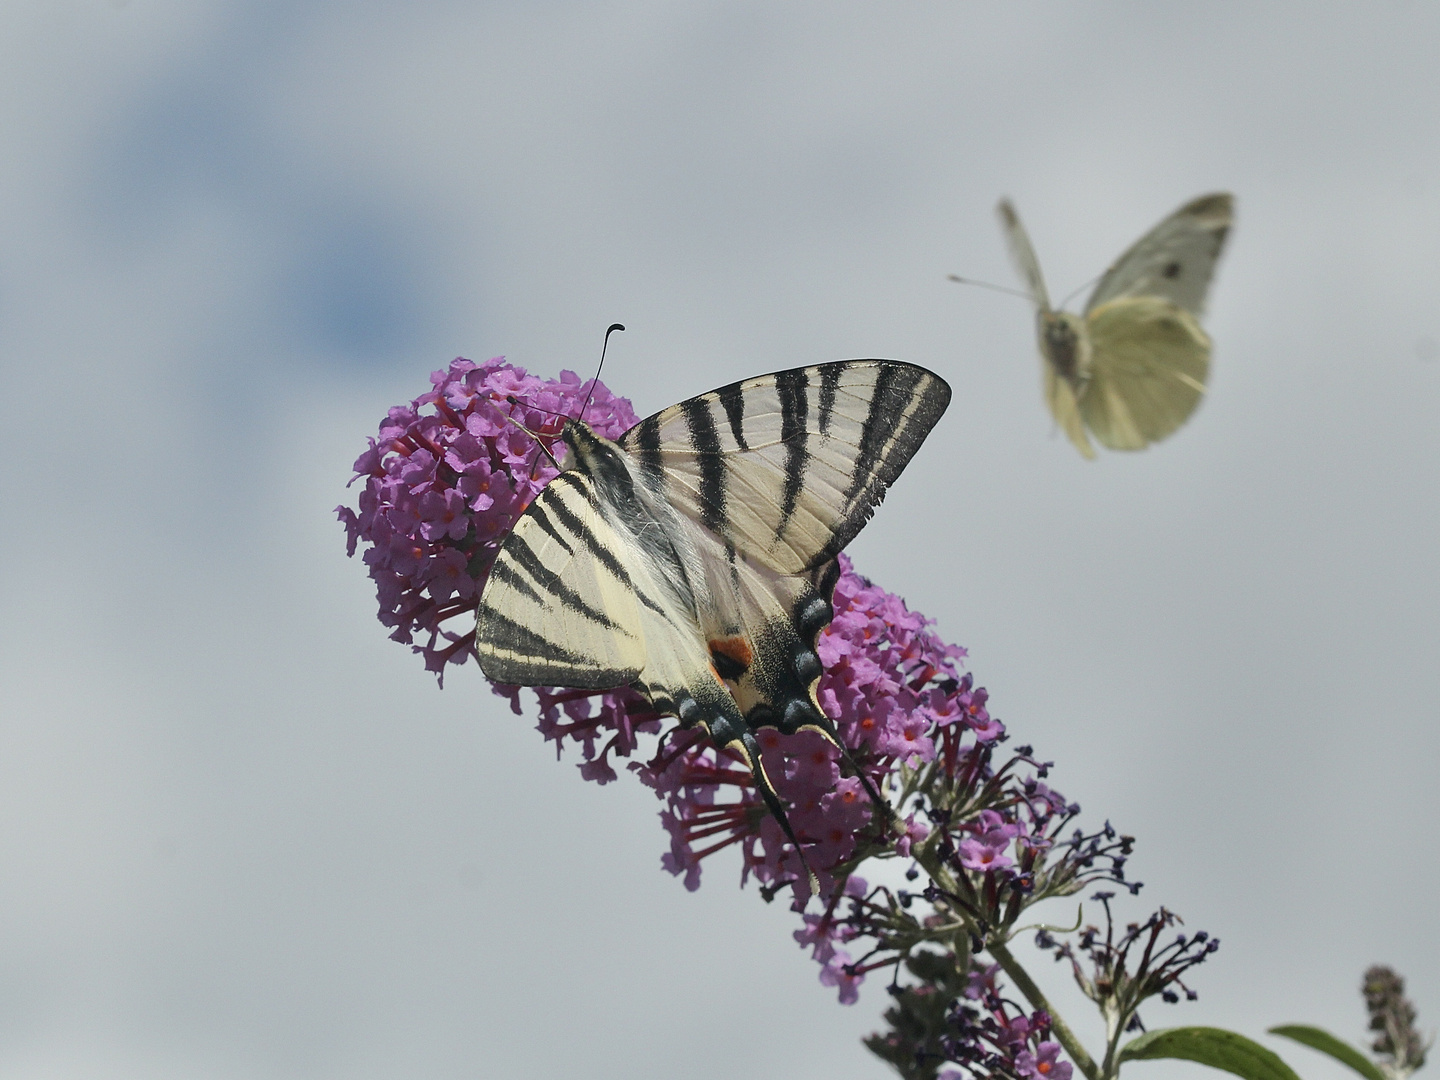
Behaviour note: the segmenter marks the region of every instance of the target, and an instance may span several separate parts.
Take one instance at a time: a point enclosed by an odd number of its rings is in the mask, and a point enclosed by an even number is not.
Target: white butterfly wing
[[[806,574],[830,560],[856,536],[948,405],[951,390],[943,380],[922,368],[894,361],[865,360],[841,362],[781,372],[722,387],[651,416],[623,435],[619,444],[636,458],[649,487],[662,493],[680,513],[715,537],[719,545],[782,574]]]
[[[1188,202],[1144,235],[1116,260],[1101,278],[1087,304],[1087,313],[1110,301],[1123,297],[1150,296],[1166,299],[1198,317],[1202,313],[1210,281],[1233,220],[1233,197],[1228,193],[1213,193]]]
[[[1035,251],[1012,203],[1007,199],[1002,199],[997,206],[997,212],[1013,262],[1038,308],[1044,311],[1050,310],[1049,298]]]
[[[480,600],[476,632],[476,650],[482,670],[494,682],[607,689],[632,682],[646,665],[646,652],[630,546],[608,522],[598,502],[594,485],[584,473],[567,469],[548,484],[517,523],[495,561]]]
[[[1079,410],[1086,426],[1103,445],[1115,450],[1137,450],[1167,437],[1184,424],[1202,399],[1208,374],[1211,343],[1195,316],[1169,301],[1149,296],[1117,299],[1092,312],[1088,320],[1093,349],[1091,376],[1079,401]]]

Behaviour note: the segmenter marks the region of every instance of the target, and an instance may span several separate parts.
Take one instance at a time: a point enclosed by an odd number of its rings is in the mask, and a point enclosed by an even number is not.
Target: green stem
[[[1088,1080],[1101,1080],[1102,1074],[1086,1049],[1003,942],[990,939],[984,946],[1016,984],[1032,1006],[1047,1013],[1050,1018],[1052,1030],[1075,1064]],[[917,861],[941,888],[951,892],[956,892],[956,886],[943,861],[936,857],[932,844],[922,844],[916,853]]]
[[[1003,942],[989,940],[984,947],[990,953],[1034,1007],[1047,1013],[1050,1018],[1051,1029],[1074,1063],[1089,1080],[1101,1080],[1101,1072],[1094,1061],[1076,1036],[1046,999],[1043,993],[1016,959]]]

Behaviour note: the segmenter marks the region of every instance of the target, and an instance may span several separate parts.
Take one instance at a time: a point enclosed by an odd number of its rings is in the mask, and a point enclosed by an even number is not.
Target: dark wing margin
[[[862,440],[846,501],[845,514],[834,528],[831,543],[812,560],[807,570],[837,555],[863,529],[888,488],[897,479],[948,406],[951,394],[948,384],[932,373],[917,366],[886,362],[879,367],[868,415],[862,429]]]
[[[621,447],[635,456],[647,485],[731,549],[784,573],[804,573],[828,561],[853,540],[945,410],[951,397],[947,383],[918,366],[890,360],[854,360],[784,371],[736,383],[686,401],[643,420],[619,439]]]

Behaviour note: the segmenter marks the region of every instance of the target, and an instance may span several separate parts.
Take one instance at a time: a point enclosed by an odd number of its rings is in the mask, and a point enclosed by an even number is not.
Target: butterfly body
[[[1167,437],[1186,421],[1204,394],[1212,342],[1198,323],[1213,272],[1233,220],[1233,197],[1218,192],[1191,200],[1135,242],[1102,276],[1081,315],[1052,309],[1034,249],[1013,206],[1004,199],[997,208],[1011,253],[1036,306],[1039,345],[1044,363],[1045,400],[1055,420],[1085,457],[1096,456],[1089,435],[1111,449],[1136,450]]]
[[[890,361],[846,361],[759,377],[698,396],[645,419],[612,442],[577,420],[567,420],[561,434],[568,450],[563,471],[536,497],[502,547],[480,598],[475,647],[485,674],[496,682],[602,689],[631,685],[659,711],[706,730],[717,745],[734,750],[750,763],[760,791],[788,832],[788,824],[760,763],[756,729],[815,730],[840,745],[816,695],[822,670],[815,639],[831,618],[838,552],[853,538],[948,405],[949,386],[925,369]]]
[[[1043,357],[1058,378],[1063,379],[1077,396],[1082,392],[1090,377],[1092,347],[1089,334],[1083,321],[1068,311],[1037,310],[1037,335]]]

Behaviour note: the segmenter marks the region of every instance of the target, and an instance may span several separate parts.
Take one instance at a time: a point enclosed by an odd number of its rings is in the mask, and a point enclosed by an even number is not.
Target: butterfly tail
[[[818,896],[820,891],[817,877],[805,856],[803,848],[789,821],[784,805],[774,788],[763,765],[761,749],[753,733],[747,729],[740,736],[739,740],[743,747],[745,756],[748,760],[756,786],[769,810],[794,848],[808,879],[811,893]]]

